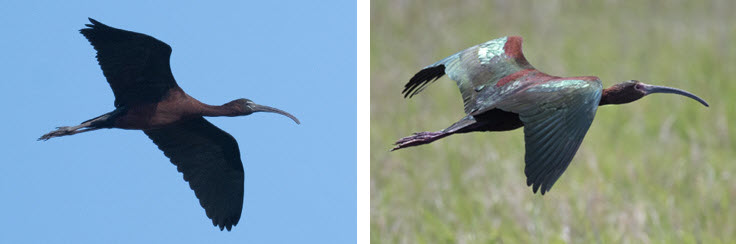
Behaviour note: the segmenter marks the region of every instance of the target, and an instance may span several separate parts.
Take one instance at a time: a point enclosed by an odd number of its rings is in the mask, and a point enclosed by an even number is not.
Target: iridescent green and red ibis
[[[600,79],[594,76],[566,77],[551,76],[536,69],[526,60],[521,50],[522,38],[517,36],[510,36],[496,39],[468,48],[426,67],[413,76],[405,86],[403,93],[405,97],[411,97],[422,91],[428,84],[446,74],[457,83],[463,99],[466,116],[446,129],[434,132],[421,132],[398,140],[393,150],[430,143],[453,134],[481,131],[506,131],[524,127],[525,143],[525,172],[528,186],[532,186],[534,194],[541,188],[541,194],[547,192],[566,169],[574,156],[592,122],[598,107],[609,104],[623,104],[632,102],[652,93],[669,93],[687,96],[707,106],[704,100],[686,91],[674,88],[645,84],[634,79],[603,89]]]
[[[287,116],[299,124],[298,119],[291,114],[275,108],[256,104],[249,99],[237,99],[219,106],[207,105],[188,95],[178,86],[171,72],[170,63],[171,46],[148,35],[110,27],[90,18],[91,24],[80,30],[97,52],[97,59],[106,78],[113,91],[115,98],[113,111],[86,121],[77,126],[61,127],[40,137],[39,140],[43,140],[106,128],[141,130],[158,146],[183,175],[214,225],[229,231],[240,219],[243,205],[244,185],[244,172],[238,145],[234,137],[210,123],[202,116],[226,116],[230,117],[249,115],[256,112],[271,112]]]

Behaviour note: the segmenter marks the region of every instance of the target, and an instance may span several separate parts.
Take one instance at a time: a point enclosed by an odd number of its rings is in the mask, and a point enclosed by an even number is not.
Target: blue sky
[[[0,165],[0,243],[53,242],[100,243],[347,243],[356,241],[356,29],[355,1],[237,1],[205,4],[176,1],[127,1],[115,4],[72,1],[17,1],[0,3],[0,26],[2,30],[0,63],[3,73],[0,90],[4,115],[1,120],[3,160]],[[233,118],[208,118],[212,123],[233,135],[239,142],[245,170],[245,195],[243,216],[232,232],[222,232],[213,226],[180,173],[142,132],[116,129],[103,130],[39,142],[35,139],[58,126],[73,125],[113,110],[113,95],[94,57],[95,51],[78,31],[88,22],[88,16],[111,26],[152,35],[172,46],[171,67],[179,86],[204,103],[221,104],[237,98],[248,98],[257,103],[276,107],[296,115],[303,123],[298,126],[286,117],[263,113]]]

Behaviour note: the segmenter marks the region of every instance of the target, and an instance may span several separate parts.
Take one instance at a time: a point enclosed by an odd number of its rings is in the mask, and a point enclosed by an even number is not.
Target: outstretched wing
[[[171,71],[169,61],[172,48],[167,44],[147,35],[110,27],[90,18],[91,24],[86,24],[87,28],[79,30],[88,40],[97,52],[97,59],[115,95],[115,106],[119,107],[127,104],[159,102],[169,89],[177,86]]]
[[[426,67],[411,78],[402,92],[405,97],[411,97],[422,91],[428,84],[446,74],[452,79],[456,81],[463,98],[465,110],[467,114],[479,109],[476,103],[478,92],[485,88],[495,86],[503,78],[524,70],[534,70],[523,55],[521,48],[522,38],[518,36],[511,36],[496,39],[474,46],[457,53]]]
[[[231,135],[215,126],[203,118],[199,117],[159,129],[144,130],[145,133],[184,175],[184,180],[189,182],[207,215],[213,221],[213,225],[229,230],[238,223],[242,211],[244,188],[244,171],[237,142]]]
[[[520,92],[508,96],[494,105],[498,108],[520,114],[520,120],[524,123],[525,145],[526,152],[525,157],[525,173],[527,177],[527,185],[532,185],[535,193],[540,187],[542,195],[548,191],[565,170],[573,158],[593,120],[600,100],[602,88],[601,81],[594,77],[586,77],[577,79],[558,78],[526,88]]]

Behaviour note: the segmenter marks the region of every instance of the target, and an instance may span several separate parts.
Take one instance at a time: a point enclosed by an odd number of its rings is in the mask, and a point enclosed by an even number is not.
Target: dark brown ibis
[[[177,85],[170,68],[171,47],[165,43],[147,35],[110,27],[90,18],[91,24],[80,30],[97,52],[97,60],[115,96],[115,110],[84,122],[77,126],[61,127],[40,137],[39,140],[43,140],[106,128],[115,128],[141,130],[158,146],[184,176],[214,225],[229,230],[238,223],[242,211],[244,188],[244,172],[238,145],[234,137],[207,121],[203,116],[226,116],[230,117],[249,115],[256,112],[271,112],[287,116],[299,124],[298,119],[289,113],[272,107],[259,105],[247,99],[237,99],[219,106],[207,105],[188,95]]]
[[[398,140],[393,150],[430,143],[453,134],[481,131],[506,131],[524,127],[525,143],[525,172],[528,186],[532,186],[535,194],[541,187],[541,194],[547,192],[568,166],[579,147],[594,118],[598,106],[610,104],[622,104],[632,102],[652,93],[669,93],[683,95],[696,100],[707,107],[708,105],[704,100],[686,91],[674,88],[650,85],[634,80],[623,82],[604,89],[598,77],[591,76],[571,77],[558,77],[542,73],[529,64],[522,53],[522,37],[511,36],[496,39],[474,46],[450,56],[424,68],[412,77],[402,92],[405,97],[411,97],[422,91],[428,84],[446,74],[457,83],[463,99],[466,116],[446,129],[434,132],[421,132]]]

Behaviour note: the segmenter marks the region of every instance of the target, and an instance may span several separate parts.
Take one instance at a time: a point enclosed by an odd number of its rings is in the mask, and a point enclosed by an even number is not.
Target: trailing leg
[[[493,109],[484,113],[473,116],[469,115],[445,129],[440,131],[432,132],[420,132],[410,136],[399,139],[395,144],[396,145],[391,151],[403,148],[431,143],[432,142],[450,135],[458,133],[465,133],[479,131],[507,131],[516,129],[522,127],[523,124],[519,118],[518,114],[497,109]]]
[[[414,133],[413,135],[399,139],[395,144],[396,146],[390,151],[392,151],[408,147],[421,145],[430,143],[437,140],[456,133],[462,133],[470,131],[478,127],[481,123],[477,122],[472,116],[466,116],[466,117],[455,123],[446,129],[434,132],[424,132]]]
[[[40,137],[38,140],[47,140],[56,137],[72,135],[104,128],[112,128],[113,118],[120,114],[123,111],[120,109],[116,109],[116,110],[86,121],[76,126],[67,126],[57,127],[57,129],[46,134]]]

